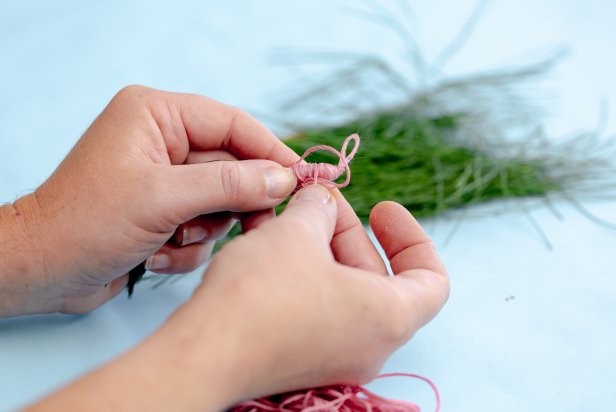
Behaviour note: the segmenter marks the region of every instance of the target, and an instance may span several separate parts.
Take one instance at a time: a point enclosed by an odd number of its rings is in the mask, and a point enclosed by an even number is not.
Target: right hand
[[[415,219],[401,205],[391,202],[382,202],[373,209],[370,218],[371,227],[387,255],[395,276],[389,276],[385,265],[350,206],[338,191],[331,192],[321,186],[315,185],[299,191],[279,217],[267,221],[227,245],[216,255],[205,273],[203,281],[190,301],[176,312],[159,332],[180,343],[179,364],[188,365],[194,373],[185,373],[200,382],[205,383],[213,368],[220,386],[216,392],[221,398],[220,407],[227,407],[241,400],[297,389],[340,383],[363,383],[374,378],[389,355],[436,315],[446,301],[449,291],[448,276],[431,242]],[[200,367],[209,371],[197,372]]]

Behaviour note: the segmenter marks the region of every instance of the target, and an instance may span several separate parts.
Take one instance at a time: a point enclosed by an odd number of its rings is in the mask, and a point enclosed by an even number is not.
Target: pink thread
[[[360,138],[358,134],[352,134],[346,138],[340,152],[330,146],[322,145],[315,146],[307,150],[297,162],[293,166],[298,182],[298,189],[306,186],[310,184],[320,184],[330,188],[341,188],[346,186],[350,183],[351,173],[349,163],[353,158],[359,146]],[[339,157],[338,165],[334,165],[326,163],[309,163],[305,161],[308,155],[320,150],[328,151]],[[346,171],[346,178],[344,182],[340,183],[334,182]],[[354,141],[354,146],[350,153],[347,155],[346,151],[350,141]]]
[[[420,408],[412,402],[386,399],[360,386],[350,385],[336,385],[332,386],[280,394],[240,403],[231,408],[229,412],[256,412],[267,411],[290,412],[420,412]],[[419,379],[429,384],[436,396],[436,412],[440,412],[441,401],[438,389],[432,381],[419,375],[402,373],[390,373],[377,376],[377,379],[393,377],[405,377]]]

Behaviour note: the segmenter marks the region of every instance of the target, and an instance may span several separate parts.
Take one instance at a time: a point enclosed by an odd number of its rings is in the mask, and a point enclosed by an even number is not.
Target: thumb
[[[297,182],[293,170],[282,166],[275,162],[266,160],[245,160],[241,161],[214,161],[205,163],[176,165],[162,169],[163,191],[157,195],[157,201],[166,212],[171,211],[185,221],[202,214],[224,211],[246,212],[267,209],[279,204],[295,189]]]
[[[290,201],[283,213],[271,223],[270,227],[280,227],[280,225],[288,227],[290,232],[296,238],[301,240],[303,244],[307,244],[307,242],[314,241],[320,245],[325,246],[329,251],[329,245],[332,239],[337,219],[337,207],[335,198],[331,192],[321,185],[314,184],[302,189],[296,193]]]

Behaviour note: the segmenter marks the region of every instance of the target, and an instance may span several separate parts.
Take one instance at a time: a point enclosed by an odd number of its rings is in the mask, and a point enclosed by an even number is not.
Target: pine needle
[[[366,223],[373,205],[384,199],[397,201],[419,217],[429,217],[450,209],[504,197],[523,197],[540,195],[561,189],[561,183],[548,174],[544,162],[518,157],[503,159],[455,143],[449,138],[456,130],[462,115],[427,118],[418,118],[411,114],[406,117],[403,109],[373,114],[373,116],[349,122],[342,126],[302,131],[284,142],[300,154],[311,146],[322,144],[337,147],[347,135],[358,131],[362,138],[361,150],[352,161],[352,183],[343,191],[345,196],[353,206],[359,217]],[[331,162],[335,160],[326,154],[315,153],[311,160],[317,162]]]

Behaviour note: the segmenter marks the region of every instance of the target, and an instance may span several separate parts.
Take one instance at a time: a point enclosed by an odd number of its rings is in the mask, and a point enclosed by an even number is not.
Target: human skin
[[[298,157],[266,128],[250,116],[236,109],[201,96],[163,92],[139,86],[130,86],[119,92],[89,128],[50,178],[33,193],[0,208],[0,264],[0,317],[49,312],[83,313],[93,309],[118,294],[126,284],[128,271],[147,258],[148,269],[161,273],[188,272],[203,263],[211,251],[214,240],[223,236],[233,223],[231,212],[267,211],[245,217],[247,225],[271,213],[271,208],[284,200],[296,186],[296,179],[288,167]],[[211,161],[218,159],[240,159],[240,161]]]
[[[36,404],[31,410],[161,410],[212,411],[223,410],[242,400],[296,389],[340,383],[357,384],[372,380],[392,352],[411,338],[414,332],[435,316],[447,298],[449,289],[447,274],[430,241],[418,224],[401,205],[382,201],[371,213],[371,226],[388,257],[395,276],[390,277],[380,257],[351,208],[341,196],[316,185],[299,191],[281,215],[264,223],[228,244],[213,258],[192,298],[175,312],[158,331],[132,351]],[[128,381],[140,383],[137,390]]]
[[[126,271],[161,249],[170,256],[171,265],[161,271],[175,272],[201,262],[210,247],[203,238],[187,246],[177,247],[195,226],[211,240],[225,232],[232,219],[228,212],[254,212],[243,219],[247,233],[228,243],[213,257],[196,292],[153,335],[126,354],[40,401],[31,410],[222,410],[241,400],[289,390],[338,383],[363,383],[373,378],[389,355],[438,312],[450,293],[447,274],[430,240],[409,213],[399,204],[384,201],[373,209],[370,225],[389,259],[394,276],[390,278],[385,265],[352,209],[340,193],[315,184],[298,192],[281,215],[274,218],[270,208],[281,201],[296,183],[282,179],[276,196],[268,195],[266,169],[280,171],[298,158],[261,125],[240,112],[202,97],[170,94],[133,87],[118,94],[50,179],[34,194],[2,208],[0,241],[9,248],[0,257],[4,269],[0,275],[1,307],[6,315],[55,311],[84,312],[115,296],[126,285]],[[190,121],[187,112],[195,104],[205,104]],[[183,112],[173,121],[174,105],[184,103]],[[230,160],[198,163],[209,158]],[[268,160],[231,160],[263,157]],[[220,170],[238,167],[234,172]]]

